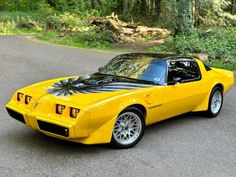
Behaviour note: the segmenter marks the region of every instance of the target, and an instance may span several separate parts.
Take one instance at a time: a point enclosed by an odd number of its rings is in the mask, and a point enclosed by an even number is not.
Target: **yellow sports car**
[[[207,67],[200,59],[167,55],[136,53],[131,53],[116,56],[104,66],[99,68],[98,72],[88,75],[74,76],[49,80],[25,87],[15,92],[10,101],[6,106],[9,115],[28,126],[40,131],[47,135],[54,137],[76,142],[87,144],[110,143],[118,148],[126,148],[131,147],[138,143],[142,137],[146,126],[184,113],[191,112],[204,111],[208,117],[213,117],[217,116],[221,109],[223,102],[223,95],[227,93],[232,87],[234,83],[234,76],[232,72],[226,70]]]

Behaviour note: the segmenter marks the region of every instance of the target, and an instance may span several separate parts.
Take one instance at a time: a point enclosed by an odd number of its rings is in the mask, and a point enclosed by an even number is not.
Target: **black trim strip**
[[[51,133],[57,134],[62,136],[67,137],[69,136],[69,129],[65,127],[53,124],[39,120],[37,120],[38,124],[40,129]]]
[[[13,118],[25,124],[26,124],[25,120],[23,115],[11,109],[7,108],[6,108],[9,115]]]

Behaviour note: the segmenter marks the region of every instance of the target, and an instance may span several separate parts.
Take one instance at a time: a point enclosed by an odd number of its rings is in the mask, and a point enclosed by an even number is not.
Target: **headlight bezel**
[[[26,95],[25,95],[25,104],[28,105],[32,99],[32,96]]]
[[[73,118],[77,118],[78,115],[80,111],[80,109],[72,107],[70,107],[70,117]]]
[[[62,115],[66,107],[65,105],[60,104],[56,104],[56,111],[55,109],[56,114]]]
[[[24,94],[20,92],[17,92],[17,101],[20,102],[24,96]]]

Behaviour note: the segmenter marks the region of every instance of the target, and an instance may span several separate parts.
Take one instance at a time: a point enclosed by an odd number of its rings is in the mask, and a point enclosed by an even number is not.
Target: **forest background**
[[[169,53],[191,56],[193,55],[203,57],[209,65],[228,69],[232,70],[236,70],[236,0],[0,0],[0,34],[8,34],[31,33],[38,39],[60,44],[68,45],[77,47],[103,49],[108,50],[115,48],[129,48],[129,46],[144,46],[138,49],[146,52]]]

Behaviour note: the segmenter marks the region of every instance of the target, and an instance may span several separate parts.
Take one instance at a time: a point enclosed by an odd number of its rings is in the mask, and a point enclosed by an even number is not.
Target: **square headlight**
[[[56,104],[56,113],[58,114],[62,114],[66,106],[58,104]]]
[[[70,117],[75,118],[76,118],[78,114],[80,111],[80,110],[76,108],[72,108],[71,106],[70,111]]]
[[[30,100],[31,102],[32,97],[27,95],[25,97],[25,104],[29,104]]]
[[[19,101],[23,98],[24,94],[19,92],[17,94],[17,101]]]

